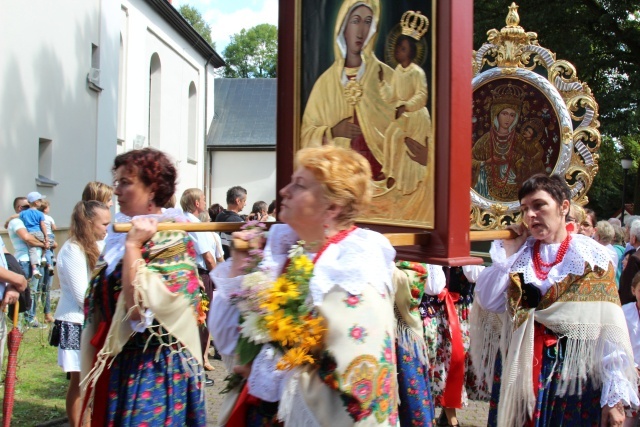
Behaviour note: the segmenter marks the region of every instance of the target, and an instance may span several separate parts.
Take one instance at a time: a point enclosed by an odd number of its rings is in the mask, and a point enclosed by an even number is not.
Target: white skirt
[[[58,365],[62,368],[64,372],[80,372],[80,362],[81,358],[80,354],[80,350],[65,350],[58,348]]]

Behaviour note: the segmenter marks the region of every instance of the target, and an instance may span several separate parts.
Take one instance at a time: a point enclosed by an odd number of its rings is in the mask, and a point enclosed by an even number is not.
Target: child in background
[[[632,278],[631,289],[632,293],[635,297],[636,301],[625,304],[622,308],[626,319],[627,324],[634,357],[634,365],[640,374],[640,357],[640,273],[638,273]],[[636,426],[640,416],[640,412],[639,408],[625,408],[626,419],[623,425],[625,427]]]
[[[54,276],[54,267],[56,263],[55,255],[53,249],[58,246],[55,241],[55,236],[53,232],[57,229],[54,219],[49,215],[50,209],[50,203],[46,200],[42,200],[39,210],[43,213],[45,218],[46,234],[49,240],[50,245],[49,249],[45,250],[44,255],[45,256],[50,276]]]
[[[27,195],[27,198],[30,208],[21,212],[19,216],[28,232],[46,245],[44,249],[49,250],[49,240],[46,233],[47,233],[44,214],[38,210],[44,197],[38,192],[32,192]],[[42,276],[39,270],[41,259],[41,255],[37,246],[29,246],[28,252],[33,275],[39,280]]]
[[[390,84],[385,81],[382,68],[378,70],[380,96],[386,103],[393,104],[396,110],[395,120],[390,123],[384,135],[382,171],[387,179],[387,188],[395,187],[405,195],[413,193],[418,187],[419,183],[425,179],[427,168],[413,159],[407,146],[407,138],[425,146],[432,135],[431,119],[427,106],[428,93],[426,76],[422,68],[415,62],[418,50],[417,44],[428,29],[428,19],[419,12],[406,11],[401,20],[402,34],[396,39],[394,57],[398,64],[395,69]]]

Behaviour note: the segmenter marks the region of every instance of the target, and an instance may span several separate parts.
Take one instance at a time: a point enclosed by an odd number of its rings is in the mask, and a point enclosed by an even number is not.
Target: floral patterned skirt
[[[247,410],[246,427],[282,427],[283,423],[279,422],[277,418],[278,406],[278,402],[267,402],[256,399],[255,403],[248,406]]]
[[[427,296],[422,300],[426,306],[426,316],[424,320],[425,332],[425,339],[429,351],[430,367],[429,371],[433,397],[436,406],[440,407],[447,379],[452,352],[451,335],[445,303],[438,301],[437,297]],[[468,352],[470,341],[470,328],[468,316],[474,299],[469,295],[460,299],[455,305],[460,326],[465,354],[465,379],[462,394],[462,407],[468,406],[468,399],[484,401],[488,401],[490,396],[485,383],[479,382],[471,365],[471,359]]]
[[[543,358],[540,376],[541,387],[537,397],[533,423],[534,427],[556,427],[591,426],[596,427],[600,426],[601,413],[600,400],[601,390],[593,388],[590,381],[583,387],[581,396],[575,395],[558,396],[557,391],[560,375],[564,362],[564,351],[566,340],[560,340],[558,346],[550,347],[543,350]],[[500,387],[502,371],[501,356],[499,352],[496,358],[488,422],[489,427],[497,426],[497,409],[500,398]]]
[[[206,416],[204,394],[196,377],[187,372],[179,354],[172,351],[171,347],[161,347],[156,361],[157,346],[151,345],[145,350],[137,345],[130,345],[131,340],[116,358],[112,366],[109,384],[109,397],[106,426],[206,426]],[[191,356],[185,349],[186,357]]]
[[[430,427],[435,426],[435,411],[431,395],[431,388],[427,368],[421,363],[419,359],[411,356],[405,349],[400,346],[396,346],[397,350],[398,372],[398,386],[400,398],[399,415],[401,427],[411,426]]]

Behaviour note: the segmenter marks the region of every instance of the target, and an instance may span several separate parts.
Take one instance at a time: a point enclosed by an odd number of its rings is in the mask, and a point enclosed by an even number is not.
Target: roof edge
[[[230,145],[226,146],[216,145],[206,145],[207,151],[276,151],[276,145]]]
[[[225,61],[189,23],[180,13],[176,8],[166,0],[146,0],[149,5],[155,10],[175,29],[188,41],[191,43],[192,47],[210,61],[214,68],[218,68],[225,65]]]

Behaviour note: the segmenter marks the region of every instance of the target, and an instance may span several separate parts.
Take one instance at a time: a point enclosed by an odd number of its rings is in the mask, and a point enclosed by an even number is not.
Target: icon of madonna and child
[[[526,90],[515,82],[504,83],[474,90],[474,134],[475,142],[472,149],[472,187],[481,197],[500,202],[509,202],[517,200],[517,192],[523,182],[536,173],[551,173],[558,151],[553,146],[559,139],[557,120],[548,112],[552,110],[543,96],[536,96],[536,92],[532,90],[528,96]]]
[[[433,166],[434,147],[431,117],[427,106],[428,96],[427,77],[420,64],[424,62],[428,51],[425,36],[429,27],[429,19],[418,11],[403,10],[396,25],[386,34],[386,63],[379,60],[375,53],[381,17],[381,0],[345,0],[341,5],[336,18],[334,34],[334,62],[315,81],[304,110],[301,127],[301,147],[330,144],[354,149],[364,156],[371,165],[374,190],[372,205],[366,219],[383,220],[389,223],[429,226],[433,224]]]

